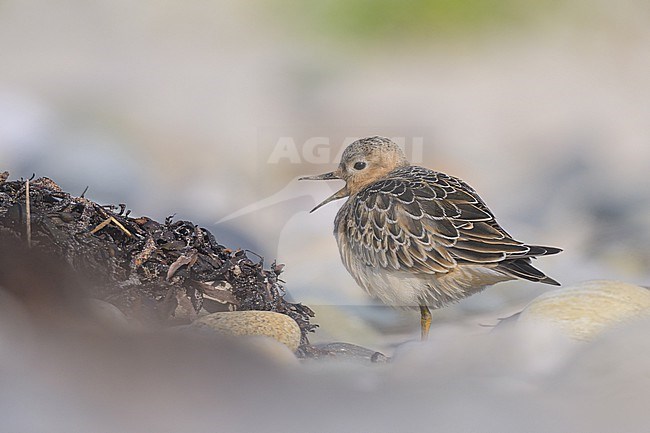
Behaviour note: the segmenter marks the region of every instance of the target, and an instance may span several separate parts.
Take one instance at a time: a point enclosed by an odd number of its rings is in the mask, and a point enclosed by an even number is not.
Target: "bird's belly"
[[[428,285],[426,281],[421,278],[408,273],[389,271],[379,268],[364,267],[357,275],[353,275],[358,284],[368,292],[372,296],[377,298],[385,304],[398,307],[410,307],[420,305],[423,297],[428,291]]]
[[[461,266],[446,274],[422,274],[403,271],[388,270],[378,267],[370,267],[358,262],[346,266],[358,284],[372,296],[377,298],[385,304],[397,307],[411,307],[421,305],[427,305],[433,308],[439,308],[447,304],[455,302],[480,291],[488,286],[502,281],[506,281],[513,278],[492,269],[481,266]]]

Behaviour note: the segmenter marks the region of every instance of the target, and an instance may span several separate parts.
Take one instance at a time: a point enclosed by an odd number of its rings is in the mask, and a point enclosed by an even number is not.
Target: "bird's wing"
[[[446,273],[460,264],[494,264],[507,258],[528,257],[531,247],[513,239],[499,226],[491,212],[473,189],[459,179],[419,167],[408,167],[394,172],[389,178],[378,181],[362,190],[352,202],[344,228],[353,254],[369,266],[398,270],[416,271],[431,274]]]

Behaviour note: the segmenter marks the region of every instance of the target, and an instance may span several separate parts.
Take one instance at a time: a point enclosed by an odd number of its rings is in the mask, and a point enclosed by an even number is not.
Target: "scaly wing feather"
[[[503,267],[501,271],[515,276],[541,281],[546,277],[529,264],[529,257],[557,253],[558,249],[547,247],[530,246],[515,240],[499,226],[492,213],[474,190],[460,179],[420,167],[411,166],[396,170],[387,177],[365,188],[350,203],[351,218],[342,218],[346,222],[343,228],[350,242],[351,252],[369,266],[431,274],[444,274],[462,264],[496,265],[513,261],[518,261],[513,265]]]

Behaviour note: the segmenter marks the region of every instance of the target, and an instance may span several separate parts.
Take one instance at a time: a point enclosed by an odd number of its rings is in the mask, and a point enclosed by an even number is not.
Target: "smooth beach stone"
[[[256,352],[279,365],[290,366],[299,366],[300,363],[293,350],[286,345],[274,338],[260,335],[258,335],[241,337],[247,340],[245,344]]]
[[[588,341],[592,340],[603,331],[615,325],[628,322],[645,317],[650,317],[650,290],[634,285],[618,281],[599,280],[584,282],[576,285],[547,292],[533,300],[519,315],[516,325],[527,324],[552,324],[572,339],[583,341]]]
[[[233,312],[219,312],[203,316],[192,323],[189,328],[196,328],[204,330],[212,330],[225,335],[246,336],[252,336],[257,335],[270,337],[287,346],[291,351],[295,351],[299,347],[301,336],[301,332],[297,323],[290,317],[286,315],[274,312],[264,311],[237,311]]]

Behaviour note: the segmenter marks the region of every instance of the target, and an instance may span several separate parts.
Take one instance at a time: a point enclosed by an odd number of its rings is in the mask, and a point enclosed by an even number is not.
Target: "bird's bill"
[[[299,178],[299,180],[331,180],[340,179],[340,177],[334,172],[328,172],[330,173],[326,173],[319,175],[311,176],[307,176]]]
[[[312,213],[321,207],[333,201],[347,197],[349,193],[346,186],[319,204],[310,211],[310,213]]]
[[[315,211],[321,207],[333,201],[347,197],[349,194],[347,187],[344,187],[312,209],[310,212],[311,213]],[[324,174],[312,176],[301,177],[299,180],[330,180],[341,179],[336,172],[330,172]]]

